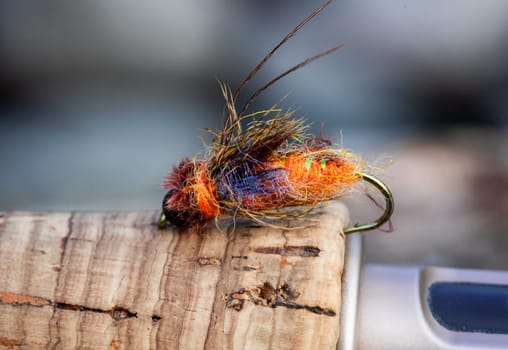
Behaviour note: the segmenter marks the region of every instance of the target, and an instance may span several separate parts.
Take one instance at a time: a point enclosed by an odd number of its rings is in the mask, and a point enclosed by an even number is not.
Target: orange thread
[[[207,167],[205,163],[196,164],[196,169],[194,174],[192,183],[184,187],[182,192],[187,195],[192,195],[194,200],[195,204],[205,219],[208,220],[220,215],[221,211],[218,203],[215,184],[213,180],[207,176]]]

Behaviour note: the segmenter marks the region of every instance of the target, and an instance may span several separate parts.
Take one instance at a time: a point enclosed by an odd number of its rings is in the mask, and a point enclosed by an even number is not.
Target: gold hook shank
[[[349,234],[358,232],[371,230],[379,227],[388,221],[393,213],[394,209],[394,201],[392,193],[388,186],[381,181],[377,178],[373,176],[368,174],[362,173],[360,175],[364,181],[368,182],[373,185],[382,193],[385,198],[386,203],[384,212],[379,218],[372,222],[365,224],[356,224],[352,226],[348,227],[344,229],[344,234]]]

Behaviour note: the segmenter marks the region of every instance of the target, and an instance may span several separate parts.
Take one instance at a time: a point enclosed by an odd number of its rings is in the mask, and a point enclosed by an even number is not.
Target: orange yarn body
[[[314,205],[319,202],[329,200],[344,194],[354,183],[360,179],[357,161],[344,151],[331,149],[310,150],[306,149],[295,149],[288,151],[274,154],[265,161],[258,164],[252,176],[259,179],[256,190],[242,193],[219,194],[217,183],[220,179],[211,178],[208,162],[195,162],[191,173],[181,191],[183,198],[187,198],[196,212],[199,212],[203,220],[212,220],[227,211],[226,207],[231,205],[255,212],[265,212],[276,209],[287,207],[303,205]],[[274,178],[266,179],[266,172],[272,172]],[[227,202],[221,201],[220,197]]]
[[[359,179],[355,164],[335,154],[319,152],[312,152],[309,154],[289,154],[283,162],[288,175],[289,180],[294,189],[293,196],[304,201],[309,204],[334,198]]]

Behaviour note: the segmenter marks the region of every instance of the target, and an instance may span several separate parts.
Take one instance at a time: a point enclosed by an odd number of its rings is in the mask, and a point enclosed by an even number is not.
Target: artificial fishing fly
[[[312,208],[318,203],[343,196],[359,181],[364,180],[374,185],[385,197],[386,203],[383,215],[375,221],[364,225],[357,225],[344,229],[345,234],[373,229],[388,221],[393,211],[393,199],[390,189],[377,178],[364,172],[365,166],[357,156],[341,148],[334,147],[330,141],[307,134],[307,124],[302,119],[294,118],[292,111],[284,111],[275,107],[247,114],[248,108],[261,93],[280,79],[311,62],[340,49],[340,45],[313,56],[294,66],[276,77],[257,90],[237,112],[236,103],[243,88],[282,45],[307,23],[329,5],[333,0],[328,0],[308,16],[287,34],[254,68],[233,93],[225,84],[220,85],[226,104],[226,115],[222,130],[212,130],[214,137],[204,156],[191,159],[185,158],[166,176],[163,186],[169,190],[163,199],[159,227],[164,228],[168,221],[179,227],[199,227],[221,215],[241,216],[261,222],[271,218],[281,218],[302,215],[309,211],[297,209],[303,207]]]

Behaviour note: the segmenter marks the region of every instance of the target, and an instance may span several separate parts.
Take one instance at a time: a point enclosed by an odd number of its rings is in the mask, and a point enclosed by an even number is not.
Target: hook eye
[[[168,215],[168,211],[165,207],[166,201],[172,196],[174,192],[173,191],[175,190],[169,190],[164,197],[162,201],[162,209],[158,222],[158,227],[159,229],[163,229],[167,226],[169,219]]]
[[[373,185],[382,193],[385,198],[386,203],[384,212],[379,218],[372,222],[365,224],[358,224],[348,227],[343,230],[344,234],[349,234],[364,231],[371,230],[379,227],[388,221],[393,213],[394,209],[394,201],[392,193],[388,186],[381,181],[377,178],[369,174],[361,173],[360,175],[364,181],[368,182]]]
[[[164,229],[166,226],[168,222],[164,213],[165,212],[161,212],[157,225],[159,229]]]

